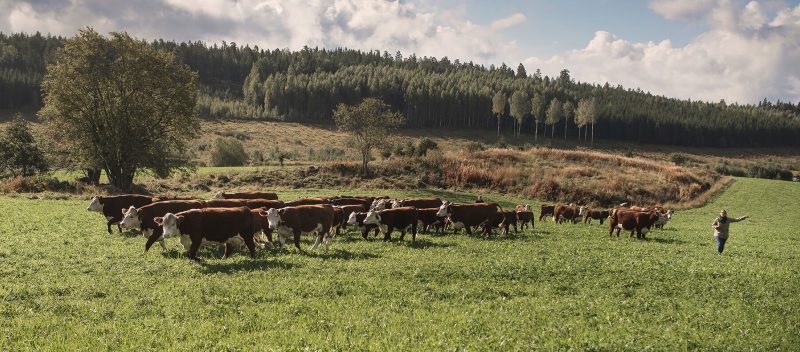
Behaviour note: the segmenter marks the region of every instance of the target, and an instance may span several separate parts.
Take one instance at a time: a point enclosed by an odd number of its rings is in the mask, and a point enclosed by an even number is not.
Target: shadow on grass
[[[436,248],[442,248],[453,247],[453,244],[446,243],[442,243],[434,242],[430,240],[417,238],[417,240],[413,242],[407,240],[402,242],[397,241],[396,243],[399,245],[406,245],[411,248],[417,249]]]
[[[380,258],[380,256],[376,254],[364,252],[353,252],[341,249],[332,249],[327,253],[324,252],[324,249],[318,249],[315,251],[303,251],[305,255],[312,257],[324,259],[351,260],[366,260]]]
[[[297,267],[297,265],[293,263],[289,263],[273,259],[259,258],[254,259],[248,259],[241,261],[224,261],[211,263],[205,262],[199,262],[203,273],[227,273],[244,272],[277,269],[287,270]]]
[[[687,243],[686,241],[679,239],[669,238],[647,237],[646,236],[645,241],[652,242],[654,242],[662,244],[683,244]]]

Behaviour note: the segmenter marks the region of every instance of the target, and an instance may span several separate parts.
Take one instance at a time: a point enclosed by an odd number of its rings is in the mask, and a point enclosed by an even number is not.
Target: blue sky
[[[264,48],[344,47],[441,57],[498,65],[503,61],[513,67],[522,62],[530,72],[539,67],[546,75],[556,75],[563,68],[569,69],[575,79],[585,82],[618,84],[672,97],[717,101],[752,103],[764,99],[800,102],[800,0],[509,0],[501,1],[457,0],[0,0],[0,32],[41,32],[70,36],[82,27],[91,26],[100,32],[125,31],[145,39],[202,40],[209,43],[230,42],[254,45]]]

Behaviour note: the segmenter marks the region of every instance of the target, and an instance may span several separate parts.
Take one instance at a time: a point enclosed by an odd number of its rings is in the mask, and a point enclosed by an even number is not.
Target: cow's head
[[[357,212],[352,212],[349,216],[346,223],[349,225],[354,225],[358,223],[357,216]]]
[[[122,209],[123,218],[120,223],[120,227],[128,229],[135,229],[141,227],[141,221],[137,210],[134,206],[130,206],[128,209]]]
[[[391,203],[391,208],[397,208],[402,207],[402,201],[398,200],[391,200],[390,205]]]
[[[103,205],[100,196],[96,195],[91,199],[89,206],[87,208],[88,211],[93,212],[102,212],[103,210]]]
[[[583,216],[587,210],[588,209],[584,206],[580,206],[578,211],[578,215],[581,216]]]
[[[524,206],[524,210],[527,212],[531,212],[531,206],[529,204],[525,204]]]
[[[162,217],[157,217],[153,219],[157,224],[163,228],[162,235],[163,238],[167,238],[176,237],[180,236],[180,232],[179,227],[184,218],[183,216],[177,216],[171,213],[167,213]]]
[[[223,191],[219,191],[215,193],[214,194],[212,198],[213,199],[224,199],[224,193]]]
[[[381,220],[381,216],[380,211],[373,211],[375,210],[367,212],[366,216],[363,222],[365,224],[370,224],[379,225]]]
[[[666,216],[667,221],[668,220],[670,220],[673,215],[673,210],[669,209],[671,210],[669,210],[663,215]]]
[[[269,225],[269,228],[274,229],[276,229],[279,225],[281,223],[281,219],[279,209],[272,208],[264,212],[263,209],[260,213],[261,216],[266,217],[267,220]]]
[[[445,217],[449,216],[451,202],[447,201],[444,201],[442,205],[440,206],[438,212],[437,210],[436,216],[441,217]]]
[[[388,200],[386,199],[376,199],[371,203],[369,211],[370,210],[382,210],[386,209],[386,207]]]

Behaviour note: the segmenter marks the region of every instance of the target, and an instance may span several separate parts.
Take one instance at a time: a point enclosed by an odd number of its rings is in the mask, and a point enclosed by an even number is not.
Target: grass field
[[[797,235],[800,189],[796,183],[737,178],[727,190],[703,208],[678,212],[663,232],[657,230],[645,241],[608,239],[607,226],[536,224],[536,231],[488,240],[461,236],[420,235],[416,244],[362,240],[354,235],[335,240],[330,254],[262,251],[254,261],[240,253],[222,262],[215,251],[202,252],[207,262],[198,265],[182,258],[176,240],[165,253],[158,247],[143,255],[143,239],[132,234],[107,236],[101,216],[85,211],[85,200],[54,201],[0,198],[0,276],[0,350],[563,350],[796,350],[800,344],[800,246]],[[709,225],[721,207],[736,215],[751,214],[752,220],[734,225],[725,255],[716,255]],[[455,200],[472,200],[472,195],[431,191],[393,196],[432,194]],[[305,190],[282,194],[286,199],[302,194],[345,192],[324,190]],[[507,206],[523,200],[487,196]]]

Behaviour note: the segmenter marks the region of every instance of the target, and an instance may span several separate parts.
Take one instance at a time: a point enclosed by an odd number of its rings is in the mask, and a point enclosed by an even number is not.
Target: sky
[[[124,31],[145,39],[197,40],[257,45],[261,48],[344,47],[441,57],[489,65],[505,63],[514,68],[522,62],[530,74],[539,67],[545,75],[555,76],[564,68],[570,70],[574,79],[584,82],[617,84],[671,97],[696,100],[752,103],[765,99],[799,102],[800,93],[800,0],[501,0],[489,1],[467,0],[50,0],[0,0],[0,32],[39,32],[70,36],[81,28],[89,26],[101,32]]]

